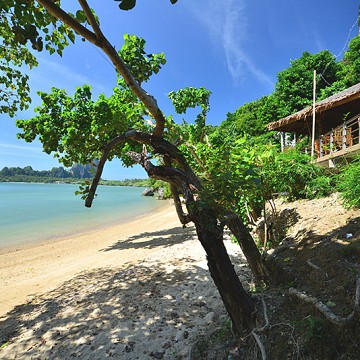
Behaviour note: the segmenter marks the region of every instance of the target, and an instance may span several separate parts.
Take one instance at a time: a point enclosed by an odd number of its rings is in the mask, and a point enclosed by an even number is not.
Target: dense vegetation
[[[350,41],[349,46],[342,60],[338,61],[327,49],[313,55],[307,51],[298,59],[292,60],[289,67],[278,73],[274,93],[241,106],[233,113],[228,113],[226,118],[217,129],[219,133],[218,140],[222,141],[223,137],[232,140],[245,135],[249,136],[251,144],[262,144],[270,141],[274,142],[276,135],[268,132],[265,126],[269,123],[296,112],[311,104],[313,93],[313,71],[317,70],[317,99],[321,100],[360,82],[360,36],[356,36]]]

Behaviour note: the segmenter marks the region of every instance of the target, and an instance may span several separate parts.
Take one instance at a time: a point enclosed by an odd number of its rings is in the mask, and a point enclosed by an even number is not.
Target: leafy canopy
[[[16,124],[23,131],[17,136],[30,143],[37,137],[42,142],[44,151],[48,154],[52,153],[66,166],[70,166],[74,163],[87,164],[100,157],[103,147],[114,138],[129,129],[136,129],[142,131],[150,131],[152,127],[152,122],[145,119],[148,115],[146,108],[127,86],[123,78],[119,75],[118,84],[110,98],[100,94],[97,100],[93,100],[90,86],[86,85],[77,88],[73,96],[69,96],[65,90],[53,88],[50,93],[38,92],[42,100],[42,105],[34,109],[38,115],[28,120],[18,120]],[[129,67],[134,69],[135,77],[140,81],[147,81],[152,74],[158,72],[165,60],[164,54],[152,54],[144,57],[145,40],[132,35],[124,35],[125,43],[119,52]],[[131,165],[130,159],[125,155],[129,146],[117,147],[109,154],[109,161],[115,157],[121,158],[125,165]],[[140,54],[134,57],[133,54]]]
[[[317,70],[317,84],[316,88],[317,98],[321,95],[321,90],[337,80],[336,75],[340,66],[336,61],[335,57],[327,49],[316,54],[312,54],[308,52],[304,52],[301,58],[291,61],[291,66],[283,71],[279,72],[277,76],[278,80],[275,86],[275,90],[274,94],[277,98],[281,110],[280,117],[284,117],[301,110],[311,104],[313,93],[313,84],[314,70]]]
[[[29,77],[24,71],[24,66],[30,69],[38,65],[36,58],[34,53],[46,50],[51,54],[56,52],[61,56],[65,47],[71,42],[75,42],[75,35],[74,31],[50,14],[34,0],[2,0],[0,3],[0,113],[6,113],[13,117],[18,110],[27,109],[31,100],[29,95],[30,91],[28,83]]]

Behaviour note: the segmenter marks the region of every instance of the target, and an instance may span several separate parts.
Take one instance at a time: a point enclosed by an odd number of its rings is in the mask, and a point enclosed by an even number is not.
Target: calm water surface
[[[100,186],[97,191],[98,195],[95,199],[92,208],[86,208],[82,199],[74,194],[79,185],[57,184],[7,183],[0,183],[0,249],[65,236],[74,234],[89,230],[101,228],[114,224],[128,221],[134,218],[152,212],[165,204],[153,198],[141,196],[144,188],[130,187],[122,187]]]

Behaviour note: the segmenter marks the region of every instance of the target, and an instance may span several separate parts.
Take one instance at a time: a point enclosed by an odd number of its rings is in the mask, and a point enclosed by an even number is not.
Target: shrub
[[[354,161],[345,167],[343,169],[341,173],[339,187],[338,187],[345,206],[349,208],[351,207],[360,208],[360,155]]]
[[[331,191],[331,178],[328,179],[324,172],[324,168],[312,163],[310,156],[299,152],[294,149],[292,149],[275,155],[262,169],[264,178],[269,192],[276,193],[285,193],[288,199],[292,200],[302,198],[320,196],[322,191],[327,196]],[[324,185],[324,190],[320,189]]]
[[[334,176],[328,175],[321,175],[317,177],[316,177],[309,181],[309,182],[305,187],[305,195],[307,199],[311,199],[324,197],[329,195],[336,189],[335,180]]]

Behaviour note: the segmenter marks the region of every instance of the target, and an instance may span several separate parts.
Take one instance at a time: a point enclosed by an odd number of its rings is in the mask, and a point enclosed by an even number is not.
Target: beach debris
[[[205,316],[204,321],[205,319],[205,323],[209,324],[214,322],[215,318],[215,312],[210,312]]]
[[[163,359],[163,357],[165,353],[165,351],[160,351],[162,352],[156,351],[155,352],[151,352],[150,355],[150,356],[155,358],[156,359]]]
[[[129,341],[125,346],[125,352],[129,353],[130,352],[134,351],[134,347],[135,343],[134,341]]]
[[[171,347],[172,345],[170,341],[166,341],[162,347],[163,349],[167,349]]]

